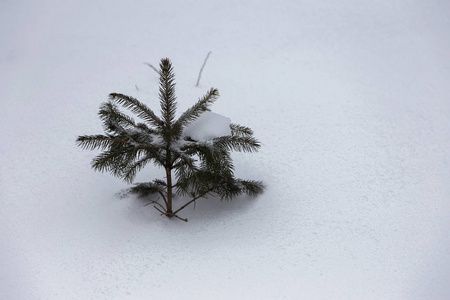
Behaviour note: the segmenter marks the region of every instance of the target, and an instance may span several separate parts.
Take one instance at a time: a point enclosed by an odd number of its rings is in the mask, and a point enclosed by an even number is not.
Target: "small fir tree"
[[[176,217],[187,222],[176,214],[200,198],[212,195],[218,196],[223,200],[229,200],[244,193],[254,197],[264,190],[263,182],[236,178],[230,152],[234,151],[253,152],[260,148],[260,143],[253,136],[253,132],[250,128],[235,124],[230,124],[231,134],[206,140],[195,139],[185,134],[184,129],[204,113],[219,96],[217,89],[211,89],[190,108],[177,119],[174,75],[170,59],[161,59],[159,72],[160,78],[159,98],[161,109],[161,117],[157,116],[149,107],[132,97],[116,93],[109,94],[109,101],[101,105],[99,115],[104,124],[105,135],[85,135],[77,137],[77,145],[85,149],[99,149],[104,151],[92,160],[92,169],[99,171],[107,171],[127,182],[132,183],[138,171],[151,162],[165,169],[165,180],[157,179],[150,182],[136,184],[128,191],[143,196],[160,196],[151,202],[160,213],[168,217]],[[176,195],[189,197],[187,202],[175,209],[173,201]],[[119,110],[119,105],[132,111],[142,122],[138,123],[133,119]],[[158,202],[162,199],[163,203]]]

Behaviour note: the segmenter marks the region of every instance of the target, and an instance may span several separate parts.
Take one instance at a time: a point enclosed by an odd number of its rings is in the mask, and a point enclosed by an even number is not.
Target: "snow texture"
[[[0,299],[363,299],[450,300],[450,1],[437,0],[420,1],[362,0],[170,1],[106,1],[4,0],[0,2],[0,230]],[[128,185],[108,174],[94,172],[89,165],[96,152],[75,147],[77,135],[102,133],[102,126],[96,112],[112,91],[136,97],[158,113],[158,75],[143,62],[157,66],[163,56],[172,59],[177,83],[178,114],[192,106],[211,87],[218,88],[221,96],[211,109],[239,124],[251,127],[263,146],[257,154],[233,153],[236,177],[263,180],[268,190],[257,199],[239,198],[227,203],[214,198],[198,200],[196,206],[183,210],[181,216],[189,219],[189,223],[165,218],[144,201],[134,198],[120,198],[117,194]],[[164,177],[164,171],[149,164],[136,178],[137,183]],[[198,72],[208,51],[213,51],[204,69],[199,87],[195,87]]]
[[[217,137],[226,136],[231,135],[231,131],[230,127],[231,119],[210,111],[206,111],[195,120],[186,126],[183,132],[183,136],[188,136],[197,141],[205,141],[213,139]]]

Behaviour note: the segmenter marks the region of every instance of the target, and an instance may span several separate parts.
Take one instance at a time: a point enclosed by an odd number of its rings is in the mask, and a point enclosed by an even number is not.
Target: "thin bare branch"
[[[197,81],[196,86],[197,88],[199,85],[200,81],[203,70],[209,57],[212,52],[210,50],[207,55],[200,70]]]
[[[188,222],[188,219],[186,218],[182,218],[174,214],[173,216],[185,222]]]
[[[145,62],[143,63],[147,65],[151,68],[159,75],[159,71],[152,65],[149,63]]]
[[[204,197],[205,196],[213,190],[211,189],[209,189],[209,190],[202,194],[198,196],[191,200],[174,212],[174,214],[175,214],[182,210],[186,207],[193,202],[194,202],[200,198]]]
[[[158,202],[157,201],[159,200],[154,200],[156,201],[152,201],[150,202],[145,204],[144,206],[149,206],[147,205],[155,204],[159,205],[163,210],[165,208]]]
[[[161,213],[161,215],[166,215],[167,217],[167,213],[165,212],[164,212],[157,207],[155,206],[153,207]]]
[[[158,190],[158,192],[162,197],[167,207],[167,200],[162,191],[163,190]]]

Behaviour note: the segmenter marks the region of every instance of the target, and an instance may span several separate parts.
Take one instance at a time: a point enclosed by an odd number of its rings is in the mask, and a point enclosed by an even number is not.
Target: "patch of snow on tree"
[[[216,113],[210,112],[204,112],[201,116],[191,123],[184,129],[183,134],[184,136],[188,136],[196,140],[200,141],[212,139],[217,137],[231,135],[231,131],[230,127],[231,119]]]

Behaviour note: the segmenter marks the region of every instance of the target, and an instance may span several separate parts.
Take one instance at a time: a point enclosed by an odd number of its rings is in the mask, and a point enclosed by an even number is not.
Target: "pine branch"
[[[237,181],[241,186],[242,184],[242,191],[244,192],[248,195],[254,197],[260,194],[264,191],[265,186],[264,185],[261,181],[257,181],[247,180],[238,179]]]
[[[109,148],[113,143],[117,143],[125,145],[129,145],[129,142],[125,140],[118,139],[114,137],[102,135],[82,135],[84,136],[79,136],[76,141],[78,146],[84,149],[91,150],[97,149],[101,149],[103,150]]]
[[[125,148],[120,151],[117,150],[113,151],[106,151],[102,153],[94,158],[91,164],[92,168],[96,171],[104,172],[105,171],[109,171],[115,176],[119,177],[123,170],[123,166],[127,159],[128,153],[128,149]]]
[[[155,115],[153,111],[144,104],[132,97],[121,94],[115,93],[111,93],[109,97],[111,101],[116,102],[129,109],[139,117],[144,120],[157,127],[160,127],[163,123],[161,119]]]
[[[185,159],[179,163],[183,163],[182,164],[177,171],[179,193],[185,194],[191,191],[200,192],[212,186],[215,186],[226,178],[233,178],[234,166],[228,149],[214,145],[210,145],[203,143],[195,143],[185,148],[190,155],[197,155],[199,158],[200,164],[199,168],[195,167],[195,169],[190,165],[189,161]]]
[[[213,140],[214,145],[221,148],[225,148],[229,150],[232,150],[240,152],[256,152],[261,146],[258,140],[250,136],[221,136],[223,137],[218,137]]]
[[[230,200],[233,198],[242,194],[242,190],[237,183],[235,178],[232,176],[228,176],[224,178],[223,178],[219,181],[218,181],[214,187],[214,192],[218,194],[221,198],[221,200]]]
[[[209,110],[209,106],[215,102],[219,98],[219,93],[217,89],[212,88],[201,98],[197,102],[197,103],[183,113],[176,122],[174,127],[180,130],[185,126],[191,122],[196,119],[204,112]]]
[[[165,181],[158,179],[154,179],[153,182],[155,184],[163,187],[163,188],[167,187],[167,183]]]
[[[232,123],[231,125],[230,123],[231,135],[234,136],[249,136],[253,135],[253,131],[248,127]]]
[[[140,130],[148,134],[160,135],[158,134],[160,133],[156,130],[152,128],[149,128],[146,124],[142,123],[137,123],[136,125],[136,129]]]
[[[134,147],[129,147],[113,148],[98,155],[92,162],[92,168],[97,171],[103,172],[108,171],[113,175],[122,179],[127,182],[131,182],[128,177],[133,175],[133,170],[129,169],[134,167],[138,168],[140,165],[133,166],[142,159],[145,155],[149,153],[147,148],[139,147]],[[155,160],[154,157],[149,156],[148,159],[151,160]],[[125,175],[130,171],[131,174]]]
[[[104,122],[105,128],[105,130],[109,130],[109,123],[114,122],[118,123],[120,125],[125,127],[126,128],[136,128],[137,126],[132,118],[120,112],[114,104],[110,102],[104,102],[100,107],[99,113],[100,119]]]
[[[143,197],[159,192],[160,188],[159,186],[151,182],[146,182],[148,183],[137,183],[131,188],[129,190],[130,193],[140,195],[138,196]]]
[[[193,190],[203,190],[208,189],[205,182],[199,177],[200,171],[195,165],[193,159],[188,157],[181,157],[182,161],[178,165],[174,166],[175,170],[175,174],[177,179],[177,183],[173,186],[177,188],[177,194],[184,195],[188,193]]]
[[[147,156],[143,157],[145,158],[140,159],[132,164],[132,165],[127,167],[124,171],[122,175],[122,178],[125,182],[132,183],[138,171],[139,171],[147,164],[152,160],[152,158]]]
[[[161,108],[161,112],[165,127],[166,131],[170,129],[173,123],[175,117],[176,109],[176,103],[175,88],[173,68],[169,59],[166,58],[161,60],[160,67],[160,81],[159,96]]]

